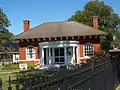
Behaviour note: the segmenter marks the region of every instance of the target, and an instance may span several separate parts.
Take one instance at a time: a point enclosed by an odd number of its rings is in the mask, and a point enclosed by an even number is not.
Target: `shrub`
[[[4,69],[19,69],[19,64],[5,64],[4,67]]]
[[[37,66],[33,63],[27,63],[27,68],[30,69],[34,69],[35,66]]]

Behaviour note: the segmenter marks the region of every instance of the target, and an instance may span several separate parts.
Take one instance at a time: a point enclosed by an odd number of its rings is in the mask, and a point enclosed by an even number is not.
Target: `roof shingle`
[[[98,30],[95,29],[91,27],[84,24],[73,21],[65,21],[63,22],[50,22],[44,23],[40,25],[30,29],[30,30],[27,31],[19,34],[14,37],[14,39],[26,39],[41,38],[45,38],[58,37],[73,36],[83,36],[98,35],[104,35],[105,33],[105,32]]]

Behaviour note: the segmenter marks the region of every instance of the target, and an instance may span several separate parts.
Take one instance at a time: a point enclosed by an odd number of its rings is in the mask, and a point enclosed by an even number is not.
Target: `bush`
[[[19,69],[19,64],[5,64],[4,67],[4,69]]]
[[[37,66],[33,63],[27,63],[27,68],[30,69],[34,69],[35,66]]]

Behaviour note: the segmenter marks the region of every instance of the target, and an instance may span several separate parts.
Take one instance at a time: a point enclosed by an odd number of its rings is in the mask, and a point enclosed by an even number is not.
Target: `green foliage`
[[[11,59],[11,53],[9,53],[15,50],[13,48],[3,47],[5,46],[0,46],[0,53],[4,53],[4,57],[5,56],[4,58],[1,54],[0,56],[0,60],[3,59]]]
[[[19,69],[19,64],[5,64],[3,69]]]
[[[115,30],[106,30],[106,33],[108,34],[106,34],[104,39],[102,40],[101,44],[101,48],[103,51],[104,49],[107,54],[111,48],[112,50],[112,44],[111,44],[113,41],[113,37],[115,34]]]
[[[116,30],[106,30],[106,33],[108,34],[106,34],[104,39],[102,39],[102,41],[101,45],[102,43],[101,48],[104,50],[108,53],[110,49],[119,48],[120,48],[120,31]],[[113,36],[115,36],[115,40],[113,40]]]
[[[86,4],[85,5],[83,11],[78,10],[78,11],[67,20],[72,21],[74,21],[81,22],[90,26],[92,26],[92,16],[98,16],[99,18],[99,29],[103,30],[110,29],[115,29],[116,25],[120,24],[120,19],[118,15],[119,14],[114,13],[114,10],[109,5],[105,5],[104,2],[96,1],[91,1]]]
[[[115,40],[112,41],[114,42],[110,43],[116,48],[120,49],[120,31],[116,30],[115,33],[114,37],[115,35]]]
[[[8,27],[11,25],[9,20],[8,19],[8,18],[4,12],[3,11],[1,7],[0,10],[0,31],[6,31],[7,30],[7,26]]]
[[[9,20],[8,19],[6,15],[0,7],[0,51],[0,52],[5,53],[5,54],[8,58],[10,55],[9,51],[10,53],[12,50],[12,48],[8,48],[1,46],[1,44],[8,42],[14,41],[12,39],[12,38],[14,35],[10,32],[9,32],[7,28],[11,25]],[[1,57],[0,56],[0,58],[1,58]]]
[[[11,32],[7,31],[1,31],[0,34],[0,44],[13,41],[12,37],[14,36]]]
[[[10,31],[9,33],[8,27],[11,25],[9,20],[8,19],[7,15],[3,12],[2,8],[0,8],[0,44],[7,42],[8,42],[12,41],[12,37],[13,35]]]
[[[32,63],[27,63],[27,68],[30,69],[34,69],[34,68],[36,65]]]

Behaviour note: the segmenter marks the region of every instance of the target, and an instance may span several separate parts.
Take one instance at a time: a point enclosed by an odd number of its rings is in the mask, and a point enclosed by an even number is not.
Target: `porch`
[[[79,41],[55,41],[53,42],[45,42],[39,43],[39,47],[40,47],[39,49],[41,58],[40,59],[40,65],[42,66],[57,65],[65,65],[74,64],[78,63],[78,51],[79,45],[78,47]]]

